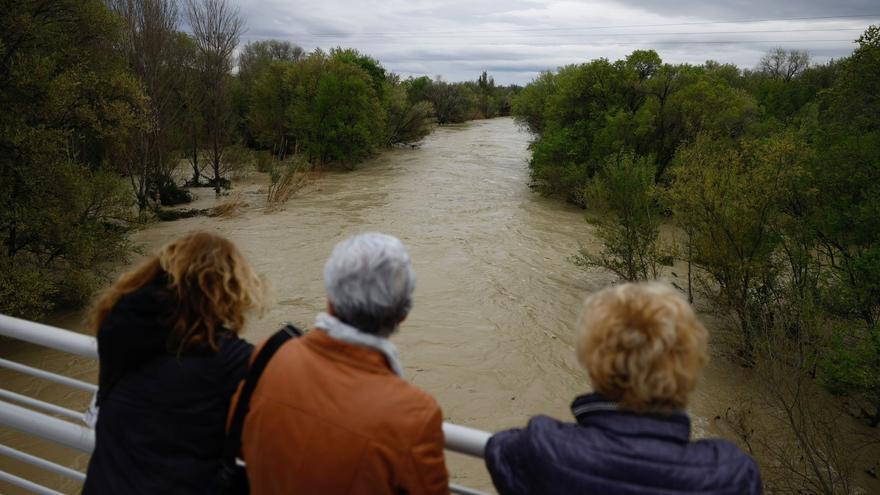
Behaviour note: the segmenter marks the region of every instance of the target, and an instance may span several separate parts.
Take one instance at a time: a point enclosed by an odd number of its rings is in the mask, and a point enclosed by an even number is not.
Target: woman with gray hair
[[[411,309],[415,278],[408,252],[399,240],[386,234],[368,233],[348,238],[337,245],[323,270],[329,310],[317,316],[315,330],[280,347],[266,367],[252,396],[242,435],[242,452],[252,493],[398,493],[421,494],[448,493],[448,478],[445,466],[441,410],[433,398],[402,379],[402,367],[397,350],[388,337],[396,331]]]

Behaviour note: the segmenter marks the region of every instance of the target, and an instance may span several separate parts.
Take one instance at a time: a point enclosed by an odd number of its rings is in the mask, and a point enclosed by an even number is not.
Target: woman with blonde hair
[[[488,442],[485,459],[495,485],[501,495],[533,493],[577,494],[761,494],[761,482],[758,469],[752,459],[731,443],[718,439],[690,441],[690,420],[684,409],[708,359],[707,332],[683,297],[674,288],[658,283],[622,284],[605,289],[587,298],[577,325],[576,354],[592,381],[594,393],[577,397],[571,406],[576,423],[566,423],[542,416],[533,417],[526,428],[498,432]]]
[[[225,422],[231,397],[247,370],[254,347],[238,337],[249,312],[263,308],[265,286],[232,242],[215,234],[199,232],[172,241],[132,271],[124,274],[96,300],[90,312],[91,326],[96,331],[100,363],[96,446],[90,461],[83,493],[205,493],[218,473],[224,439]]]

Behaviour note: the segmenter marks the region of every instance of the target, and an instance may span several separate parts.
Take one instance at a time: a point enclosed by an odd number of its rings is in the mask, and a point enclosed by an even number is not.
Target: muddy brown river
[[[418,278],[414,309],[394,339],[401,351],[407,379],[437,397],[447,421],[492,431],[525,423],[535,413],[570,419],[569,404],[573,397],[590,389],[574,357],[572,327],[584,296],[615,281],[607,272],[579,270],[566,259],[582,247],[598,247],[582,211],[537,194],[528,188],[528,136],[509,117],[438,128],[419,148],[390,150],[349,173],[327,173],[277,211],[265,212],[265,177],[253,176],[236,186],[247,206],[231,218],[195,218],[149,225],[133,237],[148,252],[184,233],[200,229],[218,232],[236,241],[259,271],[267,275],[275,291],[275,305],[263,319],[251,321],[243,336],[257,343],[288,320],[306,327],[325,305],[321,269],[332,247],[344,237],[363,231],[382,231],[399,237],[409,248]],[[715,358],[693,398],[692,410],[696,435],[728,434],[716,419],[749,384],[741,369]],[[94,382],[97,363],[17,343],[2,342],[2,356]],[[80,409],[90,399],[84,394],[4,372],[0,376],[9,389]],[[87,457],[0,428],[0,441],[83,469]],[[481,461],[449,453],[448,466],[454,482],[485,490],[492,487]],[[28,468],[0,456],[0,467],[67,492],[77,491],[78,485]],[[48,323],[81,329],[79,312],[53,317]],[[203,190],[197,208],[214,205],[213,193]],[[18,493],[0,482],[0,493]]]

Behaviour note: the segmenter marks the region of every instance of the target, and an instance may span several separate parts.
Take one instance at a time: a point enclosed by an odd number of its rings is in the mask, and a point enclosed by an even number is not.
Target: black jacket
[[[246,371],[254,347],[230,332],[219,338],[219,351],[215,352],[207,345],[178,354],[170,336],[167,317],[174,310],[172,299],[164,288],[164,279],[121,298],[97,333],[100,367],[98,400],[99,412],[96,428],[96,446],[90,461],[83,494],[123,493],[127,494],[204,493],[216,475],[223,444],[226,417],[231,397]]]

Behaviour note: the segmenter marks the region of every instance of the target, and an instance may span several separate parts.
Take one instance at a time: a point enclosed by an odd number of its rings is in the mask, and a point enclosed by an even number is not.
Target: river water
[[[414,308],[394,340],[402,353],[406,378],[437,397],[447,421],[492,431],[525,423],[535,413],[570,419],[569,405],[573,397],[590,389],[574,357],[572,329],[582,300],[589,293],[615,281],[607,272],[579,270],[566,259],[582,247],[597,248],[592,229],[584,220],[582,211],[555,200],[543,198],[528,188],[528,136],[509,117],[439,128],[417,148],[389,150],[350,173],[328,173],[291,199],[281,210],[265,212],[265,177],[253,176],[236,186],[247,206],[231,218],[196,218],[153,224],[133,237],[148,253],[179,235],[198,229],[213,230],[235,241],[258,270],[271,280],[276,303],[266,316],[249,324],[244,336],[255,343],[272,333],[285,320],[309,327],[315,314],[325,307],[321,269],[333,246],[345,237],[363,231],[382,231],[399,237],[409,248],[418,277]],[[696,435],[727,433],[715,418],[733,404],[749,381],[738,368],[715,358],[694,396],[691,409]],[[14,343],[2,356],[91,380],[96,376],[96,363]],[[82,409],[88,396],[9,374],[0,375],[10,389]],[[491,491],[491,483],[480,461],[450,453],[448,463],[454,482]],[[1,430],[0,441],[82,467],[88,458]],[[77,486],[24,469],[0,457],[0,467],[46,482],[69,492]],[[80,314],[57,315],[50,323],[80,329]],[[206,189],[195,206],[208,207],[215,201]]]

